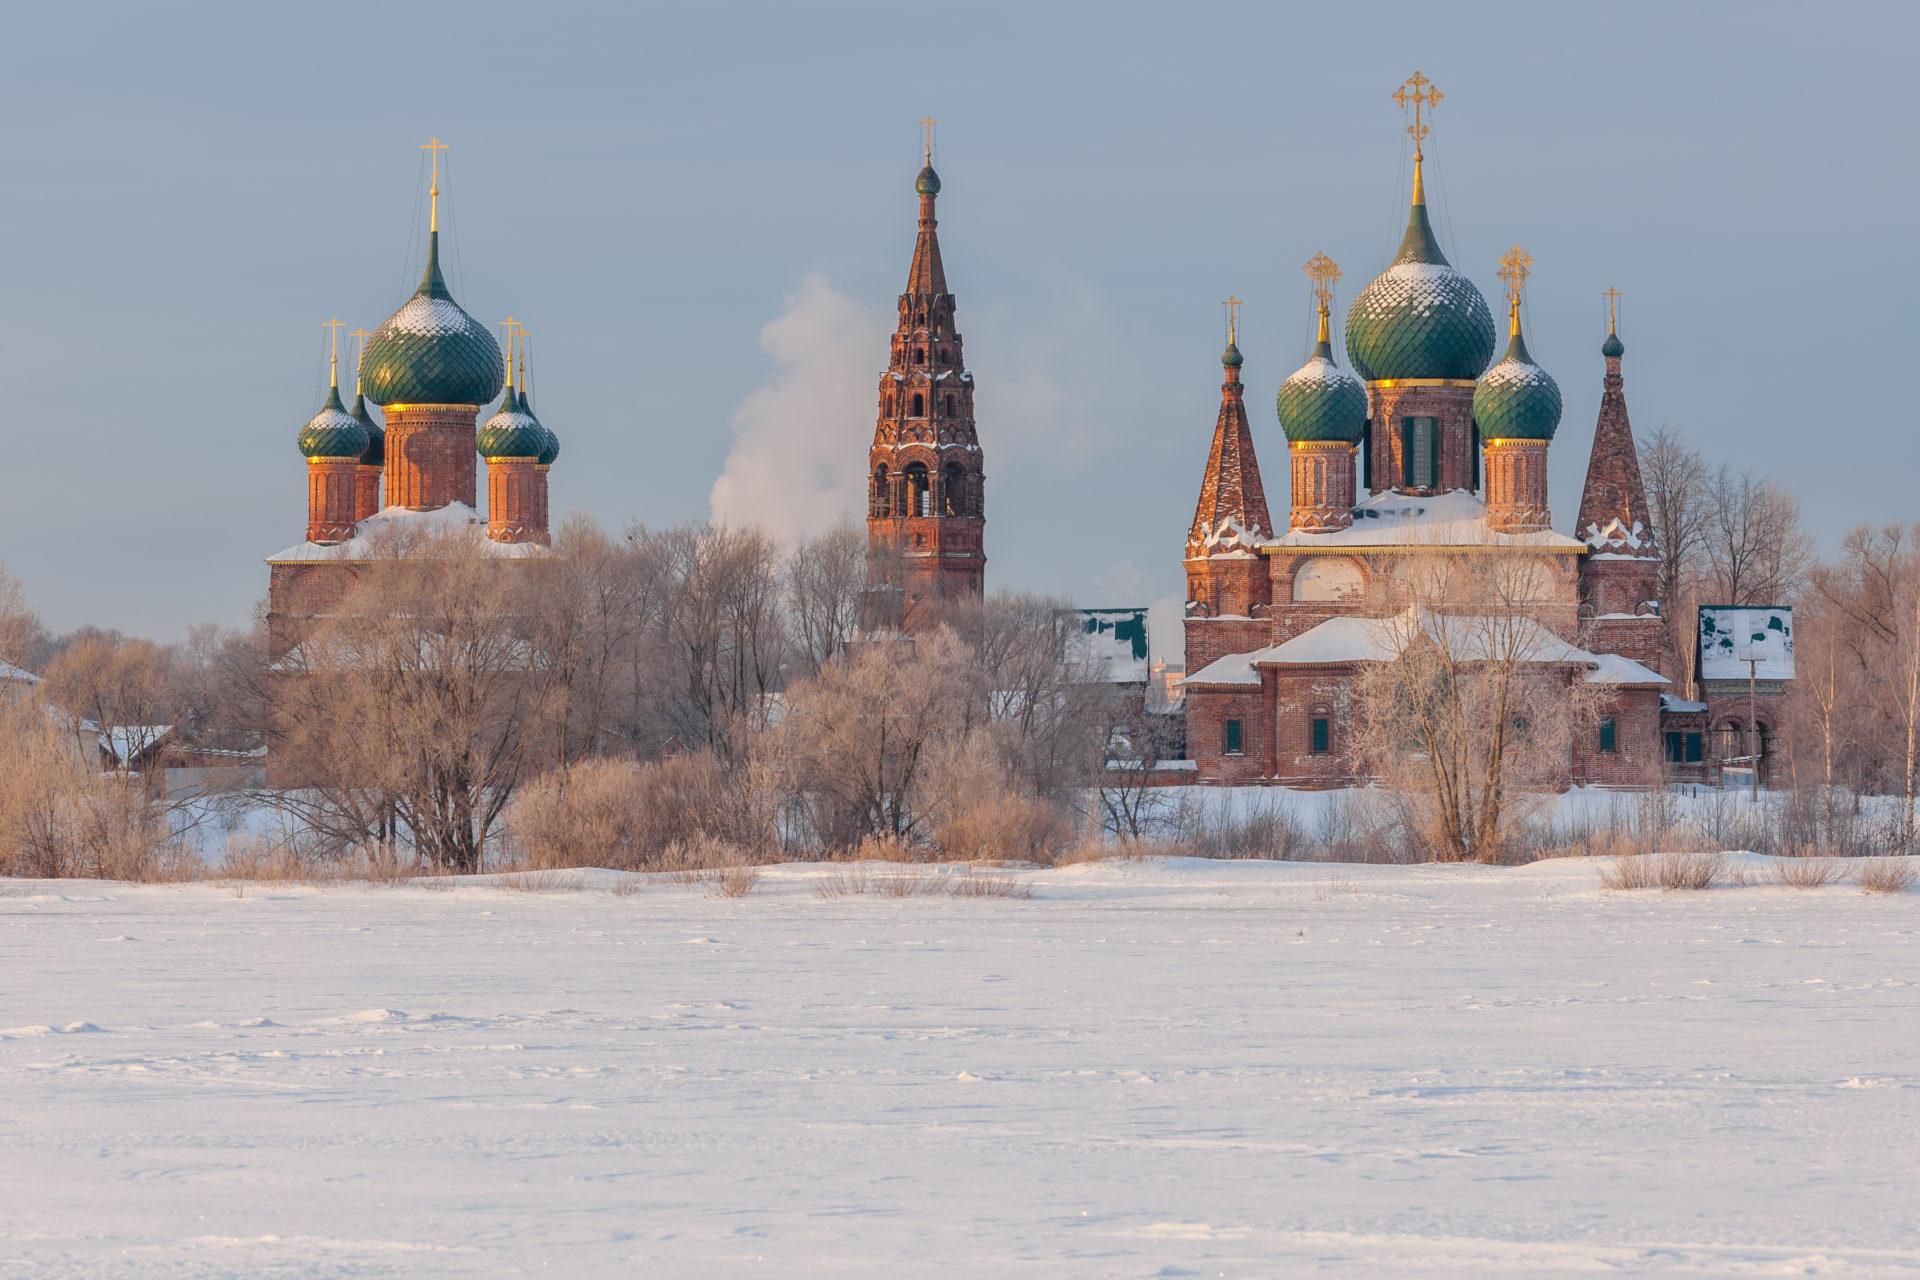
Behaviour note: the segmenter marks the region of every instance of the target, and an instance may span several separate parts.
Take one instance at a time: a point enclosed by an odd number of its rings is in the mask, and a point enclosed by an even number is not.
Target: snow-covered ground
[[[1033,900],[815,898],[816,868],[778,868],[740,901],[662,883],[616,897],[596,872],[583,892],[402,888],[36,883],[0,889],[0,1277],[918,1276],[1920,1275],[1920,896],[1751,886],[1698,893],[1604,893],[1586,861],[1497,870],[1171,861],[1033,872]]]

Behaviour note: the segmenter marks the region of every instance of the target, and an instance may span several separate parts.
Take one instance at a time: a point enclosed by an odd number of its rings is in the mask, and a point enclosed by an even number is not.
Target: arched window
[[[964,472],[958,463],[949,463],[943,471],[941,500],[943,514],[954,516],[971,514],[967,509]]]
[[[1327,754],[1331,752],[1331,707],[1323,703],[1312,705],[1309,715],[1309,749],[1312,754]]]
[[[916,348],[914,355],[915,362],[923,365],[926,361],[926,352],[925,348]]]
[[[925,417],[925,401],[922,393],[917,392],[912,395],[910,416],[916,418]]]
[[[955,397],[950,393],[944,397],[944,407],[943,412],[945,416],[952,417],[955,412]]]
[[[1340,557],[1308,557],[1294,576],[1292,596],[1296,602],[1326,602],[1357,601],[1364,595],[1364,583],[1360,569],[1353,561]]]
[[[930,485],[928,470],[924,464],[916,462],[908,465],[904,473],[906,481],[906,514],[913,516],[926,516],[932,514]]]
[[[885,518],[891,516],[890,472],[883,462],[875,469],[871,502],[871,510],[875,516]]]

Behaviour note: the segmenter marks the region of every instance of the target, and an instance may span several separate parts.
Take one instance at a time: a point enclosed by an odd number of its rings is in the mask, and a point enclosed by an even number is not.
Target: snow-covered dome
[[[1356,295],[1347,319],[1346,347],[1354,369],[1368,381],[1411,378],[1474,379],[1485,369],[1494,349],[1495,329],[1484,297],[1474,284],[1450,265],[1434,238],[1428,219],[1420,173],[1416,167],[1413,201],[1408,226],[1393,264]]]
[[[374,332],[366,346],[361,373],[365,392],[375,404],[438,404],[481,405],[491,400],[501,389],[504,373],[500,350],[493,336],[453,300],[438,266],[438,232],[430,232],[427,264],[420,285],[412,297]]]
[[[1548,441],[1553,437],[1562,413],[1562,394],[1552,376],[1532,361],[1519,330],[1516,308],[1508,349],[1502,359],[1480,378],[1473,397],[1473,414],[1483,440],[1508,439]]]
[[[297,438],[297,445],[301,453],[310,460],[320,459],[361,458],[368,445],[367,433],[361,422],[345,409],[340,399],[337,386],[332,386],[323,407],[301,429]]]
[[[1355,375],[1335,365],[1327,327],[1327,318],[1323,310],[1319,340],[1308,362],[1282,382],[1276,398],[1276,411],[1289,442],[1328,441],[1358,442],[1364,434],[1367,415],[1367,399],[1364,385]]]

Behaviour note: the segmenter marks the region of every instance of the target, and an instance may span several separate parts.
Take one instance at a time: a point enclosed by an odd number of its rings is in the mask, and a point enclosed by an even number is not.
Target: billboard
[[[1755,663],[1751,673],[1757,680],[1788,680],[1794,677],[1794,639],[1791,608],[1784,606],[1700,606],[1698,612],[1698,678],[1702,681],[1747,680],[1750,660]]]

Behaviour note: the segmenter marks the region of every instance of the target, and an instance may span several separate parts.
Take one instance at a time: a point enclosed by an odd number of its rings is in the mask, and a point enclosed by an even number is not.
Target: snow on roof
[[[1671,684],[1667,678],[1638,662],[1617,654],[1594,654],[1585,679],[1590,683],[1630,687],[1644,687]]]
[[[1485,660],[1490,654],[1509,654],[1528,663],[1584,665],[1588,682],[1623,686],[1666,685],[1668,679],[1638,663],[1616,654],[1596,654],[1568,643],[1537,622],[1527,618],[1500,619],[1497,630],[1486,616],[1440,614],[1417,606],[1395,616],[1336,616],[1281,644],[1220,658],[1184,680],[1186,685],[1258,685],[1260,667],[1395,661],[1415,627],[1465,661]]]
[[[99,742],[102,750],[109,753],[113,760],[120,763],[131,763],[138,754],[155,746],[172,732],[173,726],[169,725],[149,726],[123,726],[108,732],[99,733]]]
[[[1516,534],[1496,532],[1488,525],[1485,505],[1475,495],[1462,489],[1420,498],[1388,491],[1375,494],[1355,506],[1353,526],[1336,532],[1316,534],[1292,530],[1266,544],[1281,547],[1353,547],[1428,546],[1438,548],[1465,546],[1530,547],[1574,551],[1585,549],[1586,543],[1551,530]]]
[[[41,680],[37,675],[6,662],[0,660],[0,680],[18,681],[29,683],[37,683]]]
[[[1676,695],[1664,693],[1660,695],[1661,708],[1663,712],[1678,714],[1695,714],[1707,712],[1707,703],[1681,699]]]
[[[504,543],[485,537],[485,524],[474,508],[458,501],[441,507],[423,511],[392,505],[359,522],[355,537],[337,544],[302,542],[266,558],[268,564],[332,561],[361,561],[389,558],[403,538],[466,532],[477,538],[489,553],[505,558],[525,558],[546,554],[546,548],[539,543]]]
[[[1096,681],[1107,683],[1145,682],[1150,676],[1146,607],[1101,609],[1093,608],[1077,610],[1082,626],[1069,639],[1070,654],[1077,664],[1086,666]]]

